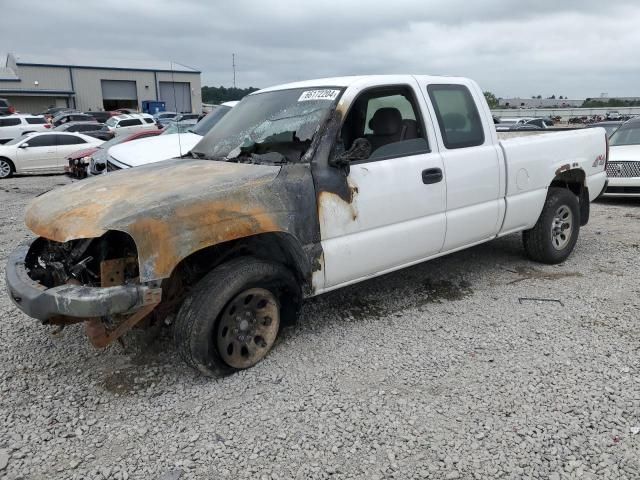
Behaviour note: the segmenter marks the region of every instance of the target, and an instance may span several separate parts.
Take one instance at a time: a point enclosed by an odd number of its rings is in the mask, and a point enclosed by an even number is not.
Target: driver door
[[[24,141],[19,144],[17,150],[17,160],[20,165],[19,169],[26,171],[35,171],[56,170],[58,166],[57,152],[58,148],[57,135],[53,134],[42,134],[27,137]]]
[[[421,112],[428,112],[414,86],[399,85],[365,90],[355,99],[342,127],[341,138],[344,148],[348,150],[356,139],[366,139],[371,146],[370,154],[365,158],[350,161],[350,172],[347,178],[353,197],[350,204],[335,195],[320,195],[320,224],[325,265],[325,289],[330,289],[417,263],[440,252],[444,243],[446,224],[446,194],[443,161],[439,153],[432,151],[430,146],[435,145],[435,137],[430,119]]]

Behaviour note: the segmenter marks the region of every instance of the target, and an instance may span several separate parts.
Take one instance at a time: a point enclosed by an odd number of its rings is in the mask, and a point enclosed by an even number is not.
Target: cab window
[[[456,149],[482,145],[485,139],[482,122],[474,100],[466,86],[449,84],[435,84],[427,86],[427,90],[435,111],[445,147],[449,149]]]
[[[429,147],[418,105],[412,89],[406,86],[388,86],[365,91],[355,100],[343,124],[336,154],[347,154],[351,160],[377,160],[414,155],[429,152]]]

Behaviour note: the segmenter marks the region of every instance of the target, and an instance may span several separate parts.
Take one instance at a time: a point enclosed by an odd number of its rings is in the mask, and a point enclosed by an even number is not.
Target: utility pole
[[[232,59],[233,77],[233,88],[236,88],[236,70],[235,57],[235,53],[232,53]]]

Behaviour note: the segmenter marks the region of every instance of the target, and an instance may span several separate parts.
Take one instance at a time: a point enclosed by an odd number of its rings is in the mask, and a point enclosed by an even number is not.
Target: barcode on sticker
[[[314,90],[304,91],[299,98],[298,101],[305,101],[328,100],[335,100],[338,96],[340,92],[339,90],[327,89],[323,89],[319,90]]]

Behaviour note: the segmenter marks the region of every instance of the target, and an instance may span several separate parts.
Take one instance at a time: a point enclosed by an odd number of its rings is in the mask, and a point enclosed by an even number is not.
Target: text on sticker
[[[328,100],[335,100],[338,96],[340,92],[339,90],[327,89],[323,89],[319,90],[314,90],[304,91],[299,98],[298,101],[305,101]]]

